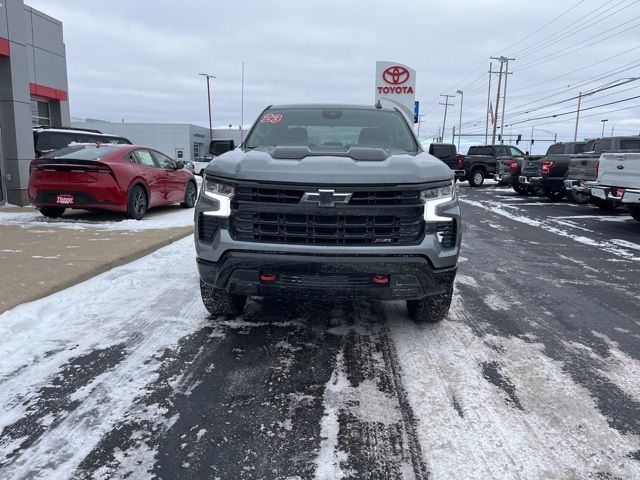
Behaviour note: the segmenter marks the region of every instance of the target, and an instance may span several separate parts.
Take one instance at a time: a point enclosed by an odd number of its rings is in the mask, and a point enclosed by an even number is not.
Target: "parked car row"
[[[552,144],[544,156],[533,156],[511,145],[483,145],[470,147],[467,155],[458,154],[454,144],[433,143],[429,147],[428,152],[441,160],[451,168],[457,180],[468,181],[471,187],[481,186],[486,178],[493,178],[503,185],[510,185],[519,194],[544,196],[551,200],[556,201],[566,197],[574,203],[583,204],[591,203],[603,209],[612,209],[622,206],[627,207],[634,219],[640,221],[640,136],[616,136],[577,142],[560,142]]]
[[[522,194],[531,192],[536,188],[542,188],[542,194],[552,200],[559,200],[566,196],[570,201],[581,204],[592,203],[603,209],[613,209],[622,205],[627,207],[635,219],[640,221],[639,203],[640,189],[640,136],[621,136],[595,139],[584,142],[563,142],[550,145],[546,155],[539,160],[527,160],[519,178],[519,187],[513,189]]]
[[[52,218],[60,217],[68,209],[101,210],[121,212],[128,218],[140,220],[150,207],[179,203],[183,208],[192,208],[195,204],[197,193],[197,184],[193,175],[193,165],[189,162],[176,161],[151,147],[133,145],[127,138],[103,134],[97,130],[75,129],[60,127],[34,127],[34,141],[35,159],[31,162],[28,192],[31,203],[45,216]]]

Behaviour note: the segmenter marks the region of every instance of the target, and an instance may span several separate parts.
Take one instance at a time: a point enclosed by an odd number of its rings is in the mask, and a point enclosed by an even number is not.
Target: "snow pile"
[[[114,231],[136,231],[194,226],[194,216],[193,209],[184,209],[176,207],[160,207],[156,209],[151,209],[142,220],[124,219],[122,214],[104,212],[96,213],[77,214],[73,213],[56,219],[51,219],[43,216],[37,211],[30,209],[20,212],[8,212],[0,210],[0,225],[18,226],[24,228],[58,228],[72,230],[81,230],[90,229]]]

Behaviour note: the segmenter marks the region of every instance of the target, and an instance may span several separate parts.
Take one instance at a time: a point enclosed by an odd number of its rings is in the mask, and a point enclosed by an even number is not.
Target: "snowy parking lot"
[[[412,324],[402,303],[252,300],[238,318],[209,318],[200,298],[192,237],[186,238],[141,259],[50,296],[3,313],[0,322],[0,478],[108,478],[333,479],[640,478],[640,284],[640,225],[623,211],[602,212],[593,207],[520,196],[494,185],[474,190],[462,185],[460,198],[464,217],[463,248],[452,309],[444,323],[429,325]]]

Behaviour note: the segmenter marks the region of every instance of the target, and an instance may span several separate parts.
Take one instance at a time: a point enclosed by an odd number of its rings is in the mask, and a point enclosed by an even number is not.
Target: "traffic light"
[[[518,134],[516,142],[516,145],[519,144],[522,138],[522,135],[520,134]]]

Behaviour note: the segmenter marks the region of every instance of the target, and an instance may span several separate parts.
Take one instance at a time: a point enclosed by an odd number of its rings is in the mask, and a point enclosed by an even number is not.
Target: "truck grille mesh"
[[[417,190],[361,190],[344,187],[343,191],[353,192],[349,204],[337,204],[333,207],[316,208],[313,204],[300,204],[304,192],[317,190],[316,188],[294,189],[275,187],[256,187],[238,186],[232,205],[233,213],[230,220],[230,233],[234,239],[240,241],[294,244],[362,246],[407,245],[420,244],[425,232],[423,217],[424,210]]]

